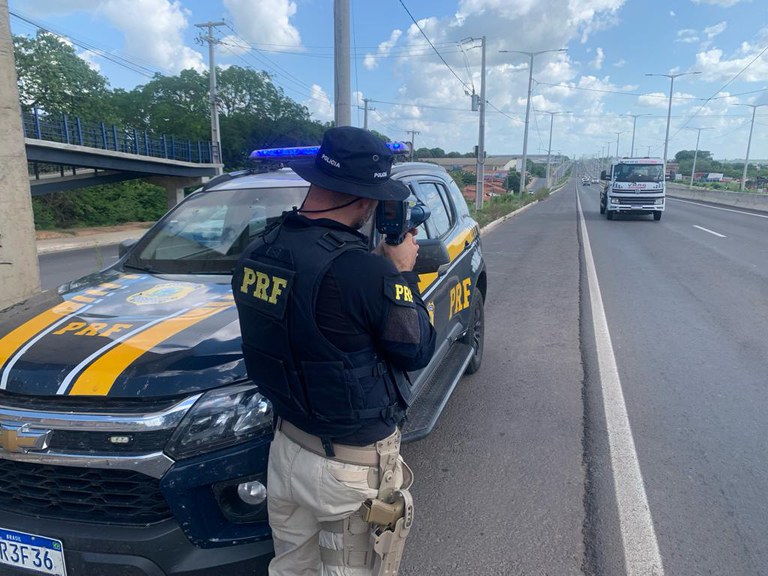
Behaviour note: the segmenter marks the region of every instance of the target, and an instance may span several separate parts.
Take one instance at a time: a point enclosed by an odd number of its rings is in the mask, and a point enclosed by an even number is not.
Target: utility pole
[[[364,106],[364,129],[368,131],[368,113],[370,109],[370,111],[374,111],[377,109],[372,107],[369,108],[368,103],[371,101],[367,98],[363,98]]]
[[[565,52],[567,49],[555,49],[551,50],[544,50],[535,52],[531,52],[511,50],[500,50],[501,53],[513,53],[527,55],[529,58],[529,78],[527,94],[525,119],[521,174],[520,185],[520,202],[522,206],[526,186],[527,188],[527,180],[526,176],[527,170],[527,145],[532,87],[532,79],[534,57],[538,55],[550,52]]]
[[[0,172],[2,176],[2,187],[0,191],[3,207],[0,213],[0,311],[25,300],[39,291],[39,272],[34,223],[25,150],[13,47],[10,29],[7,0],[0,0]]]
[[[217,99],[216,67],[215,66],[215,46],[220,41],[213,36],[213,29],[217,27],[226,25],[224,21],[214,22],[209,22],[194,25],[199,28],[207,28],[207,35],[202,37],[201,40],[207,42],[209,46],[209,97],[211,121],[211,135],[213,156],[212,162],[216,164],[223,164],[221,152],[221,143]],[[217,174],[223,171],[221,165],[217,169]]]
[[[420,132],[415,130],[409,130],[411,131],[407,131],[407,133],[411,134],[411,148],[410,161],[412,162],[414,161],[415,143],[415,135],[420,134]]]
[[[350,17],[349,0],[334,0],[334,80],[335,126],[351,126],[351,90],[350,67]]]
[[[624,133],[622,132],[616,132],[617,137],[616,144],[616,158],[618,158],[620,157],[619,148],[619,140],[620,134]]]
[[[690,190],[692,187],[694,178],[698,152],[699,146],[699,142],[701,131],[709,128],[690,128],[698,131],[697,135],[696,146],[693,163],[691,173],[689,188]]]
[[[548,150],[547,159],[546,177],[547,187],[551,187],[551,174],[550,163],[552,144],[553,124],[554,116],[557,114],[568,113],[570,112],[561,112],[541,111],[545,113],[550,114],[550,129]]]
[[[477,210],[482,210],[484,198],[484,170],[485,158],[484,139],[485,131],[486,89],[485,85],[486,69],[486,38],[484,35],[481,40],[481,80],[479,110],[480,115],[479,124],[479,130],[476,167],[476,197],[475,206]]]
[[[753,108],[753,110],[746,155],[742,180],[741,179],[740,191],[744,192],[747,176],[747,171],[748,167],[750,150],[754,124],[756,111],[757,108],[766,105],[764,104],[760,104],[756,105],[745,105]]]

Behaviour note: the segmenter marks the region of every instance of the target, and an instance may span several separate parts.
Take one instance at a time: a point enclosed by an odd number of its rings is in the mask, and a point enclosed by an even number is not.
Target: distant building
[[[484,173],[495,172],[502,172],[506,173],[511,169],[517,170],[517,165],[522,158],[522,155],[501,155],[497,156],[486,156]],[[476,169],[476,158],[425,158],[420,161],[432,163],[442,166],[448,171],[455,170],[463,170],[467,172],[475,173]],[[547,155],[528,155],[527,159],[536,164],[546,164]],[[554,162],[556,158],[553,154],[550,161]]]
[[[707,182],[722,182],[724,179],[724,174],[722,173],[708,173],[705,178],[704,180]]]

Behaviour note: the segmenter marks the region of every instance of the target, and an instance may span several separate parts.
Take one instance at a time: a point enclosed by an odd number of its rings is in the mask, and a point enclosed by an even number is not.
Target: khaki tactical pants
[[[369,576],[372,572],[373,550],[369,540],[370,526],[360,518],[360,507],[367,498],[376,498],[378,492],[379,474],[378,466],[364,466],[340,462],[304,449],[277,429],[270,450],[268,473],[268,511],[276,555],[269,567],[269,576]],[[395,475],[397,487],[402,486],[402,459],[399,459]]]

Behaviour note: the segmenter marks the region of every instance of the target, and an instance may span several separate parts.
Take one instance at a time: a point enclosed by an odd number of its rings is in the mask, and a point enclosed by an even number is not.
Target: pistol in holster
[[[391,503],[385,502],[377,498],[365,500],[361,510],[363,519],[372,525],[371,538],[375,556],[373,575],[378,576],[396,576],[402,559],[406,539],[413,523],[414,509],[412,496],[407,489],[393,491]]]

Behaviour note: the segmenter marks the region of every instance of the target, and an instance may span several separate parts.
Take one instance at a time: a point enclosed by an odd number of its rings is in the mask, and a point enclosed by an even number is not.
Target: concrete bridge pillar
[[[198,185],[200,186],[209,179],[206,177],[181,177],[159,176],[145,179],[148,182],[163,187],[166,191],[167,204],[168,209],[172,208],[184,198],[184,188]]]
[[[2,203],[0,210],[0,311],[31,297],[40,290],[39,272],[34,224],[23,134],[20,120],[21,116],[7,0],[0,0],[0,199]]]

